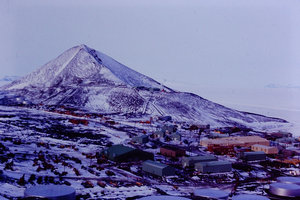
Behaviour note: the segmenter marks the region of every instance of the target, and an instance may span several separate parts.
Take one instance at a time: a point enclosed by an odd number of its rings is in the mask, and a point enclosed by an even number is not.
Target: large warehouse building
[[[257,151],[255,152],[242,152],[237,156],[241,159],[245,161],[257,161],[266,160],[266,153],[262,151]]]
[[[229,146],[235,146],[246,147],[250,147],[253,145],[258,144],[265,145],[269,146],[269,142],[268,140],[258,136],[237,136],[235,137],[229,137],[223,138],[211,139],[201,140],[200,143],[201,146],[208,147],[208,145],[212,145]]]
[[[143,171],[150,173],[154,175],[161,176],[168,176],[175,175],[175,170],[174,168],[169,166],[162,163],[157,162],[150,160],[146,160],[148,161],[143,162],[142,167]]]
[[[232,170],[232,166],[230,162],[224,161],[212,161],[208,162],[205,162],[195,163],[195,170],[199,171],[203,173],[217,173],[230,172]]]
[[[204,162],[212,161],[216,161],[218,159],[215,156],[211,155],[206,155],[204,156],[199,156],[187,157],[183,157],[182,160],[182,166],[185,167],[194,167],[195,163]]]
[[[121,145],[114,145],[102,151],[100,154],[105,156],[110,160],[117,162],[126,162],[144,160],[148,160],[148,159],[152,160],[154,159],[154,155],[151,153],[147,152],[137,149],[132,148],[127,146]]]

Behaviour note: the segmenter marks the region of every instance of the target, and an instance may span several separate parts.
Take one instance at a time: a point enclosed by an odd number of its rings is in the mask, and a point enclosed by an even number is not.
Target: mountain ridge
[[[171,115],[175,120],[182,121],[193,121],[215,125],[235,125],[258,126],[262,127],[267,126],[279,126],[286,122],[285,120],[237,111],[215,103],[191,93],[177,92],[161,84],[153,79],[131,69],[108,56],[85,45],[79,45],[69,49],[40,68],[26,76],[7,85],[0,87],[0,90],[13,93],[24,97],[35,104],[42,103],[48,105],[69,105],[104,112],[139,113],[151,115]]]

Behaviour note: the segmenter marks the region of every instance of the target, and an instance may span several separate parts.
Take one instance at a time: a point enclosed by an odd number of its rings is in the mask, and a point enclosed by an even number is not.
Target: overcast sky
[[[31,72],[73,46],[80,44],[85,44],[110,56],[129,67],[134,69],[159,81],[198,85],[204,87],[236,87],[240,88],[263,87],[268,84],[293,85],[300,86],[300,0],[294,0],[194,0],[169,0],[165,1],[157,0],[146,1],[140,0],[111,0],[107,1],[95,0],[70,1],[53,0],[49,1],[31,0],[22,1],[8,0],[0,0],[0,71],[0,78],[6,75],[15,75],[22,76]]]

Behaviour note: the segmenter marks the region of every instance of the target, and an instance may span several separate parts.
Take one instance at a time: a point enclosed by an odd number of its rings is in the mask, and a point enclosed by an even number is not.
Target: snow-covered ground
[[[185,124],[181,122],[164,122],[154,117],[152,124],[144,123],[150,119],[150,115],[135,115],[105,114],[85,113],[81,110],[65,112],[61,110],[47,110],[43,107],[38,109],[23,107],[0,106],[0,142],[3,150],[2,157],[3,163],[0,167],[0,176],[5,178],[0,184],[0,199],[22,197],[25,189],[35,184],[61,184],[70,185],[76,189],[76,193],[84,199],[124,199],[130,197],[138,197],[163,194],[189,197],[195,188],[212,187],[231,192],[236,180],[235,173],[239,174],[240,179],[250,181],[236,186],[236,193],[245,192],[252,194],[261,194],[268,182],[258,183],[254,177],[262,179],[271,176],[271,168],[266,168],[257,164],[252,165],[254,171],[248,172],[239,169],[229,173],[204,174],[182,169],[180,160],[168,159],[159,153],[159,147],[165,143],[170,144],[176,144],[182,148],[189,150],[193,155],[204,155],[208,153],[198,146],[200,137],[195,133],[183,128]],[[116,144],[120,143],[154,153],[156,160],[176,168],[176,175],[161,178],[142,172],[141,162],[131,162],[129,168],[128,163],[119,164],[103,159],[97,160],[95,154],[111,144]],[[159,126],[167,124],[178,125],[178,130],[182,135],[181,142],[168,142],[164,139],[151,139],[146,145],[131,143],[131,138],[138,135],[151,134]],[[233,157],[218,155],[218,160],[226,160],[236,164],[237,159]],[[75,124],[78,119],[88,121],[84,124]],[[200,135],[206,138],[207,134]]]
[[[187,91],[195,93],[202,97],[231,108],[236,109],[242,111],[251,112],[268,116],[281,118],[289,121],[292,125],[288,131],[292,132],[296,136],[300,136],[300,88],[294,88],[283,87],[275,88],[266,87],[258,88],[225,88],[205,87],[193,84],[183,83],[175,81],[167,81],[166,84],[170,87],[182,91]]]
[[[286,120],[293,124],[289,131],[293,133],[296,136],[300,136],[300,91],[299,89],[271,88],[266,88],[258,91],[261,91],[262,98],[258,99],[255,98],[255,95],[253,95],[253,105],[245,101],[240,101],[240,103],[235,102],[229,103],[231,102],[224,102],[224,105],[239,110],[261,114],[268,116],[278,117]],[[244,105],[243,102],[246,102]]]
[[[257,106],[253,106],[233,104],[226,104],[226,106],[234,108],[240,110],[257,113],[265,115],[270,116],[278,117],[286,120],[290,122],[292,125],[287,131],[291,132],[295,136],[300,136],[300,110],[289,110],[272,108],[262,107]]]

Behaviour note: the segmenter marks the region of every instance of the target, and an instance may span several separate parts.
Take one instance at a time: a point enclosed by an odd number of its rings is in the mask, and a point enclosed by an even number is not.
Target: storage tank
[[[229,195],[228,193],[217,189],[208,188],[205,188],[201,189],[195,189],[194,192],[194,196],[197,197],[207,198],[218,199],[227,200]]]
[[[271,193],[278,196],[287,197],[300,197],[300,185],[287,183],[274,183],[270,185],[270,190],[269,188],[270,193]]]
[[[278,182],[290,184],[295,184],[300,185],[300,177],[291,177],[285,176],[287,177],[278,177],[277,180]]]
[[[240,194],[242,195],[237,195],[232,197],[232,200],[270,200],[270,199],[264,196],[256,195],[244,194]]]
[[[24,192],[24,197],[27,198],[31,197],[44,198],[50,200],[74,200],[76,199],[75,190],[73,187],[62,185],[37,185],[39,186],[34,186],[26,189]]]
[[[138,199],[139,200],[190,200],[190,199],[183,197],[171,196],[165,195],[161,195],[163,196],[149,196]]]

